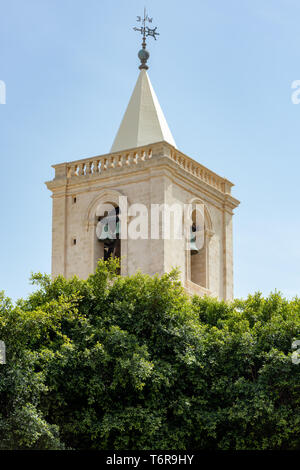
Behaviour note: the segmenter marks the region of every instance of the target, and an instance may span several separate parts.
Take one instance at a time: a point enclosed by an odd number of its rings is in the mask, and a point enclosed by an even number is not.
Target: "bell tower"
[[[53,203],[52,218],[52,276],[62,274],[68,278],[74,275],[85,278],[94,271],[99,259],[111,256],[121,256],[121,275],[132,275],[138,270],[151,275],[167,273],[174,267],[179,267],[181,274],[181,281],[188,293],[213,296],[227,301],[233,298],[233,266],[232,221],[233,211],[240,202],[231,195],[232,182],[218,175],[178,150],[147,73],[149,53],[146,49],[146,38],[150,36],[156,39],[157,31],[146,26],[153,21],[144,13],[144,18],[138,17],[141,27],[134,29],[143,35],[142,49],[137,53],[141,63],[139,76],[113,144],[110,153],[70,162],[53,165],[55,172],[54,179],[46,183],[52,194]],[[195,207],[201,207],[201,230],[197,221]],[[184,216],[187,207],[190,211],[188,222]],[[200,242],[196,243],[197,233],[201,231]]]

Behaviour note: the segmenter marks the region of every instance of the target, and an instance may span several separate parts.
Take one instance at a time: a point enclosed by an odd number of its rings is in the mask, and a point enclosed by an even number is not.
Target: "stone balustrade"
[[[165,156],[169,158],[185,171],[223,193],[230,194],[233,184],[229,181],[221,177],[179,151],[169,144],[165,142],[158,143],[139,148],[135,150],[115,153],[79,160],[73,162],[54,165],[55,171],[55,178],[67,177],[67,179],[100,175],[103,175],[106,171],[121,168],[126,168],[135,166],[152,158]]]
[[[234,185],[227,180],[219,176],[202,165],[183,154],[175,149],[172,149],[170,153],[170,158],[175,162],[182,168],[189,173],[222,192],[226,192],[230,193],[230,189]]]
[[[125,152],[95,157],[90,159],[73,162],[67,165],[67,178],[71,178],[75,176],[97,175],[102,174],[106,171],[112,169],[123,167],[127,167],[135,165],[142,161],[149,160],[152,156],[152,152],[151,148],[147,149],[140,149],[136,151],[130,152]]]

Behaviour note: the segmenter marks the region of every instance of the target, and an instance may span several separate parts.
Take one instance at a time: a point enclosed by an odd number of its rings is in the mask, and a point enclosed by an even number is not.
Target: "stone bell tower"
[[[233,211],[240,202],[231,195],[232,183],[213,172],[178,150],[150,81],[147,71],[147,61],[149,57],[145,41],[147,35],[155,37],[156,31],[145,27],[148,18],[144,16],[142,29],[143,42],[139,57],[141,62],[139,75],[127,108],[111,149],[110,153],[70,162],[53,165],[56,177],[45,184],[52,191],[53,205],[52,250],[52,276],[62,274],[68,278],[74,275],[85,278],[94,271],[99,259],[115,254],[121,256],[121,275],[132,275],[138,270],[151,275],[167,273],[174,267],[180,267],[182,285],[190,294],[209,295],[226,300],[233,299],[233,267],[232,222]],[[97,228],[101,220],[99,207],[107,204],[120,208],[120,198],[126,199],[127,206],[132,208],[141,203],[151,215],[152,207],[162,206],[171,207],[175,204],[199,203],[203,206],[204,228],[203,246],[198,250],[186,249],[185,239],[164,238],[161,218],[148,221],[147,236],[120,238],[110,246],[101,237]],[[123,215],[121,224],[130,224],[136,214],[134,210]]]

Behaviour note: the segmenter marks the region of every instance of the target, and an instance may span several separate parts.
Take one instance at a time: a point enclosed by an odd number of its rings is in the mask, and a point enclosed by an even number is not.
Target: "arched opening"
[[[117,256],[119,254],[121,261],[120,275],[128,275],[128,241],[126,236],[127,232],[127,208],[131,201],[122,193],[115,190],[105,189],[97,193],[97,194],[91,201],[85,215],[86,228],[89,233],[90,253],[90,272],[94,272],[96,268],[99,259],[104,259],[104,251],[106,252],[105,257],[109,255],[109,250],[105,249],[104,243],[99,241],[99,239],[96,233],[97,227],[102,218],[106,216],[114,209],[119,208],[119,215],[120,221],[119,228],[123,227],[124,234],[120,233],[117,239],[119,238],[119,242],[117,242],[115,247],[110,254]]]
[[[95,255],[95,265],[98,261],[100,259],[108,260],[110,258],[120,258],[121,256],[120,224],[120,211],[119,207],[111,204],[107,204],[107,206],[111,206],[111,208],[103,211],[103,215],[96,216],[96,235],[94,251]]]
[[[207,288],[207,254],[206,252],[207,248],[207,244],[205,238],[206,238],[204,233],[204,242],[202,248],[198,249],[195,246],[194,235],[196,231],[195,226],[192,226],[192,233],[190,254],[191,260],[191,281],[196,284],[202,287]]]
[[[188,272],[190,281],[195,284],[209,290],[208,262],[209,258],[209,234],[211,233],[209,215],[208,217],[207,210],[202,203],[198,206],[201,210],[194,209],[191,216],[190,235],[190,241],[188,255],[188,263],[189,267]]]

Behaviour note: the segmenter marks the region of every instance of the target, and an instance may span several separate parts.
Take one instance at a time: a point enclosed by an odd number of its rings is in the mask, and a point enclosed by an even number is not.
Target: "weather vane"
[[[150,18],[146,12],[146,10],[144,7],[144,17],[142,18],[141,16],[137,16],[137,22],[143,23],[142,24],[140,28],[136,27],[132,28],[136,31],[140,32],[143,36],[142,49],[139,51],[138,56],[141,62],[139,69],[148,69],[148,67],[146,63],[149,58],[150,54],[149,53],[146,49],[146,38],[150,36],[151,37],[153,37],[156,41],[156,36],[160,34],[156,31],[158,27],[152,28],[148,28],[150,27],[146,26],[146,22],[152,23],[153,18]]]

